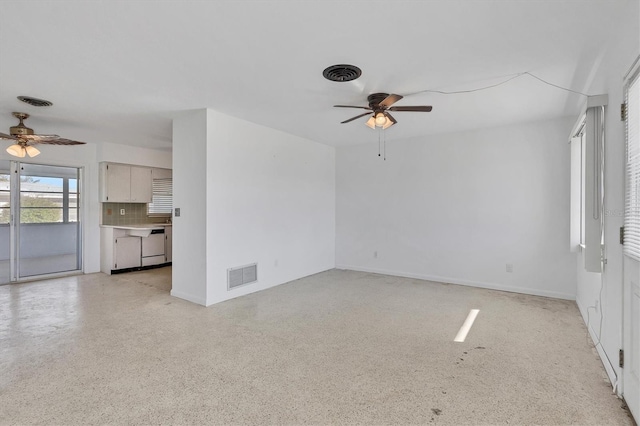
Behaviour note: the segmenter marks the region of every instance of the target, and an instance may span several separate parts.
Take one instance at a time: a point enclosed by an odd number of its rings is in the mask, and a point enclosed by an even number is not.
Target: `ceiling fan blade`
[[[334,107],[347,108],[356,108],[363,109],[372,110],[370,107],[360,106],[341,105],[340,105],[334,105]]]
[[[395,94],[390,94],[390,95],[386,97],[383,101],[381,101],[379,105],[382,107],[387,108],[403,98],[403,96]]]
[[[391,107],[387,110],[393,111],[404,112],[431,112],[432,110],[432,106],[397,106],[393,107]]]
[[[58,145],[74,145],[85,144],[85,142],[76,141],[64,138],[57,135],[28,135],[24,137],[24,138],[35,144],[36,143]]]
[[[0,139],[13,140],[17,140],[18,138],[11,135],[6,134],[2,133],[0,133]]]
[[[341,124],[344,124],[352,121],[365,116],[368,115],[372,114],[372,112],[367,112],[362,114],[361,114],[357,116],[351,118],[347,120],[341,122]]]

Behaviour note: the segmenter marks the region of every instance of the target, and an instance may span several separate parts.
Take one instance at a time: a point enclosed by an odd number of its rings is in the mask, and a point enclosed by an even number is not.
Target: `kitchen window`
[[[154,178],[152,181],[152,202],[148,204],[148,216],[171,216],[172,212],[172,178]]]

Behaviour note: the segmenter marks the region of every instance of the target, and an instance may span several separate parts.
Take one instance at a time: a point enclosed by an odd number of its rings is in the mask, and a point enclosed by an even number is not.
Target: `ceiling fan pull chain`
[[[384,157],[384,161],[386,161],[386,132],[383,128],[383,147]]]
[[[379,151],[378,155],[380,158],[381,154],[381,137],[380,135],[381,129],[378,129],[378,139]]]

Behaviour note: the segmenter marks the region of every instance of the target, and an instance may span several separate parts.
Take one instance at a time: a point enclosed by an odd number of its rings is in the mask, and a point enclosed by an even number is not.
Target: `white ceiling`
[[[20,1],[0,1],[0,131],[5,132],[16,122],[10,111],[21,111],[33,114],[26,123],[38,133],[55,133],[67,138],[97,143],[110,142],[165,149],[171,148],[171,119],[176,111],[206,107],[332,146],[377,142],[376,132],[364,126],[365,118],[346,124],[338,123],[362,111],[332,108],[334,104],[365,105],[368,93],[380,92],[409,95],[395,105],[434,105],[431,113],[395,112],[399,124],[385,131],[387,140],[539,120],[576,114],[583,97],[547,86],[525,75],[499,87],[469,94],[445,95],[430,93],[410,94],[430,89],[451,91],[477,88],[497,83],[526,70],[554,83],[583,92],[591,71],[607,47],[611,30],[628,0],[380,1],[125,1]],[[362,78],[350,83],[329,82],[322,77],[324,67],[341,63],[355,64],[363,70]],[[52,100],[52,108],[36,108],[16,100],[19,94]]]

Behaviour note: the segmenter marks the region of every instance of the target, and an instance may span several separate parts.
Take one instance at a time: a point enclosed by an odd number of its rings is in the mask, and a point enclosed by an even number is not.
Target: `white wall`
[[[207,180],[207,259],[209,266],[207,277],[207,305],[283,283],[333,268],[335,264],[335,149],[331,147],[209,110],[208,119]],[[228,268],[254,263],[258,263],[258,283],[226,291],[226,272]]]
[[[561,298],[574,299],[576,290],[576,259],[569,251],[569,146],[566,139],[574,120],[566,119],[517,126],[427,137],[412,141],[387,142],[387,161],[377,157],[377,144],[337,148],[337,186],[336,263],[339,268],[361,270]],[[506,272],[506,264],[513,264],[513,273]]]
[[[209,110],[184,112],[174,120],[174,151],[173,162],[174,206],[182,209],[181,216],[174,218],[173,260],[173,295],[205,305],[209,305],[333,268],[335,260],[335,152],[333,148]],[[258,282],[227,291],[227,269],[245,265],[258,262]]]
[[[623,224],[624,198],[624,171],[625,137],[624,123],[620,119],[620,104],[624,102],[623,89],[623,77],[640,52],[639,2],[627,2],[628,11],[622,16],[616,27],[611,30],[612,34],[610,47],[598,68],[593,71],[594,78],[583,91],[592,94],[609,94],[609,106],[606,110],[605,146],[605,254],[607,261],[603,275],[602,296],[600,301],[600,285],[589,272],[580,271],[578,275],[578,295],[577,302],[585,321],[589,310],[589,330],[594,342],[601,341],[597,347],[610,378],[614,383],[621,373],[617,361],[618,351],[622,346],[622,247],[619,243],[619,229]],[[589,306],[594,306],[597,299],[600,306],[597,311]]]
[[[172,244],[172,295],[206,306],[207,240],[207,213],[206,209],[207,189],[207,111],[203,109],[181,113],[173,122],[173,206],[180,209],[180,217],[173,217]]]
[[[172,165],[172,152],[165,150],[158,150],[112,143],[103,143],[97,146],[97,162],[112,162],[162,168],[171,169]]]

